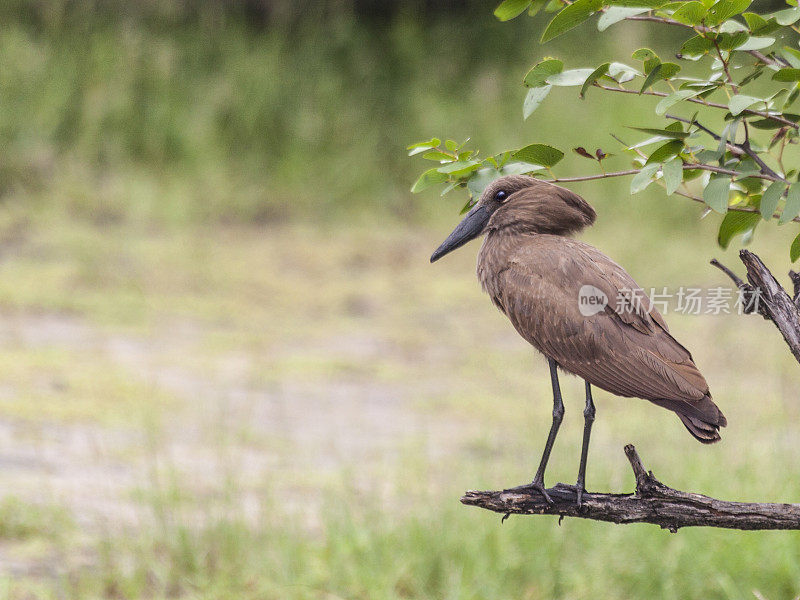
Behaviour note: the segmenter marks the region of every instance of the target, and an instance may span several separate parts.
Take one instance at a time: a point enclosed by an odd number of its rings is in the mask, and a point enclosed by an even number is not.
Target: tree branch
[[[724,271],[734,282],[744,295],[744,313],[757,312],[770,321],[778,328],[796,360],[800,363],[800,301],[800,275],[789,273],[793,283],[793,298],[788,294],[757,255],[747,250],[742,249],[739,256],[747,270],[747,284],[715,259],[710,263]]]
[[[707,26],[694,26],[671,19],[647,14],[649,15],[636,15],[625,18],[626,20],[637,21],[643,21],[654,22],[674,26],[678,26],[695,30],[695,31],[705,33],[715,31]],[[750,50],[746,52],[767,65],[782,67],[790,66],[789,62],[779,58],[773,59],[756,50]]]
[[[639,173],[642,169],[631,169],[623,171],[608,172],[592,175],[572,177],[545,179],[541,180],[550,183],[569,183],[589,181],[633,175]],[[696,169],[705,170],[735,176],[739,175],[738,172],[723,168],[699,163],[687,163],[683,165],[683,169]],[[745,212],[749,212],[754,213],[759,211],[754,207],[750,206],[729,206],[728,211]],[[681,196],[699,203],[704,204],[703,199],[681,191],[677,190],[674,193]],[[769,180],[773,180],[770,176],[761,174],[751,176]],[[800,217],[796,217],[791,221],[800,222]],[[773,218],[778,218],[781,213],[776,213]]]
[[[787,181],[767,165],[750,146],[749,138],[749,134],[743,143],[737,144],[732,141],[726,141],[726,145],[735,152],[740,155],[743,153],[751,157],[761,169],[762,174],[767,175],[774,180]],[[669,114],[665,114],[666,118],[694,125],[711,136],[715,140],[720,141],[721,137],[697,121],[684,118]],[[747,125],[745,120],[745,130],[747,133]]]
[[[610,172],[605,172],[601,174],[563,178],[557,178],[548,180],[544,180],[550,183],[564,183],[588,181],[608,178],[632,175],[638,174],[641,169],[629,169],[629,170]]]
[[[800,530],[800,504],[750,503],[717,500],[703,495],[674,490],[658,481],[651,472],[646,471],[634,447],[628,444],[624,449],[636,477],[636,493],[629,494],[584,493],[582,506],[578,507],[575,487],[559,484],[547,490],[554,503],[549,505],[540,493],[528,485],[501,491],[468,491],[461,500],[463,504],[475,506],[506,514],[544,514],[576,517],[620,524],[637,523],[651,523],[674,532],[683,527],[702,526],[746,530]]]
[[[667,97],[669,94],[652,90],[639,91],[618,87],[612,87],[601,84],[594,81],[593,86],[603,90],[622,93],[640,95],[647,95],[661,97]],[[770,119],[795,129],[800,129],[800,125],[783,117],[765,112],[748,109],[744,109],[743,113]],[[723,109],[729,112],[729,108],[727,105],[708,101],[695,97],[685,98],[686,101],[709,107]]]

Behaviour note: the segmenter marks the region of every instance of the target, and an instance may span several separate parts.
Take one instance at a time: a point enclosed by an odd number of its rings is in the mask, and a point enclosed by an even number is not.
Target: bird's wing
[[[591,246],[566,239],[550,244],[541,238],[518,247],[499,276],[496,300],[520,334],[547,356],[553,358],[562,368],[583,378],[592,384],[618,395],[639,397],[654,401],[667,407],[715,423],[724,418],[710,399],[708,385],[694,364],[690,353],[670,335],[662,316],[652,307],[643,291],[620,266]],[[595,314],[585,315],[580,311],[578,298],[581,288],[588,285],[601,290],[609,300],[604,309]],[[632,302],[634,295],[643,302]]]

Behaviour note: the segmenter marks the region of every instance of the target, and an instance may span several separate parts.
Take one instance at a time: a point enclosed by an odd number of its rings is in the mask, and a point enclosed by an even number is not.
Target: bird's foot
[[[580,509],[583,505],[583,495],[588,493],[584,486],[580,483],[573,485],[574,484],[557,483],[556,488],[565,490],[569,490],[575,492],[577,497],[577,505]]]
[[[543,480],[534,479],[530,485],[533,489],[539,492],[544,498],[546,502],[550,505],[554,504],[544,485]]]
[[[577,503],[577,507],[580,509],[582,506],[582,498],[583,494],[587,492],[585,488],[582,484],[577,484],[576,487]]]

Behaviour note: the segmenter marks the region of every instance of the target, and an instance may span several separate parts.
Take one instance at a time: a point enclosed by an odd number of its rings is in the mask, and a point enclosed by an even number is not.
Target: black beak
[[[448,253],[460,247],[478,236],[483,232],[485,227],[489,220],[491,213],[485,206],[480,205],[473,208],[465,217],[454,230],[432,255],[429,261],[432,263]]]

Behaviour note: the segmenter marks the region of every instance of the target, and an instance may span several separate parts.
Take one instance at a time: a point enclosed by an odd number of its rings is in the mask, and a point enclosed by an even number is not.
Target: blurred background
[[[668,54],[678,32],[622,23],[601,37],[591,22],[543,47],[537,43],[546,17],[497,23],[490,3],[475,1],[279,0],[4,0],[0,13],[0,598],[255,598],[261,599],[408,598],[791,598],[800,594],[800,534],[686,530],[673,535],[648,525],[616,526],[594,522],[501,516],[458,504],[463,490],[507,487],[531,480],[550,424],[551,400],[546,366],[481,293],[474,275],[475,243],[431,266],[427,257],[456,223],[464,194],[408,193],[424,161],[405,158],[405,145],[432,136],[466,138],[487,154],[533,142],[620,152],[610,133],[634,141],[629,125],[653,125],[653,101],[557,89],[523,124],[524,72],[545,55],[559,56],[568,69],[628,58],[642,44]],[[707,448],[693,441],[673,415],[644,402],[600,393],[586,487],[596,491],[631,491],[634,481],[621,447],[635,443],[647,467],[670,486],[733,500],[800,502],[798,369],[775,327],[755,316],[666,314],[674,334],[692,350],[730,424],[721,443]],[[598,209],[598,222],[584,237],[623,264],[644,288],[730,285],[707,261],[714,256],[740,271],[735,245],[723,252],[715,243],[719,217],[655,187],[630,197],[627,179],[571,185]],[[549,483],[575,480],[582,420],[582,383],[565,377],[566,417],[548,473]],[[761,224],[752,245],[779,277],[786,274],[793,225]],[[593,172],[593,164],[570,152],[557,171],[564,176]],[[609,169],[628,165],[620,155],[606,161]]]

